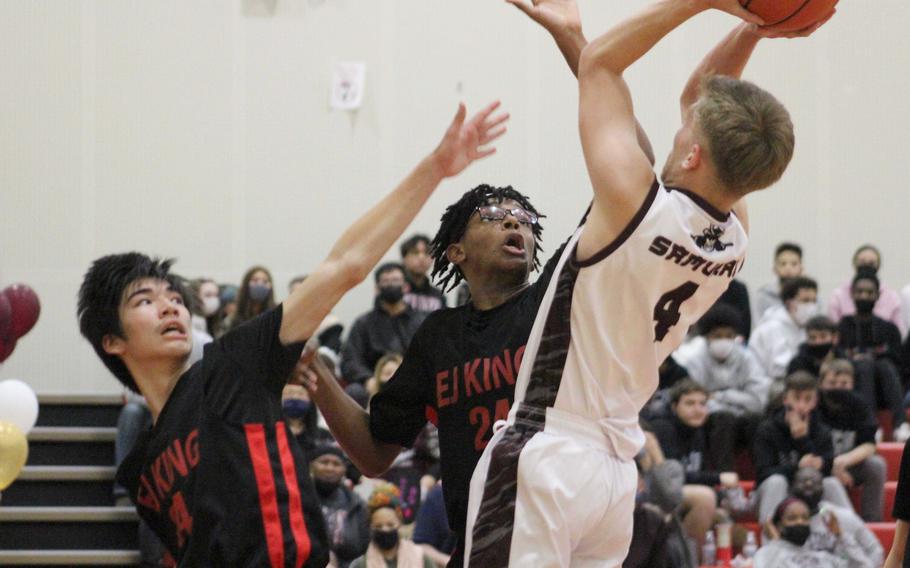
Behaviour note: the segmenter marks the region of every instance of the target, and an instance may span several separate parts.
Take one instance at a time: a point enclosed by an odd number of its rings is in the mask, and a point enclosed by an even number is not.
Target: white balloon
[[[11,422],[17,426],[26,435],[36,423],[38,414],[38,402],[36,394],[29,385],[20,380],[12,379],[0,382],[0,420]]]

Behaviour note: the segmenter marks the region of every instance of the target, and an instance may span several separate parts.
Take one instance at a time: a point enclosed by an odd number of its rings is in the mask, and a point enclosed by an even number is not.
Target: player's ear
[[[105,352],[110,355],[121,355],[125,352],[126,344],[125,340],[123,338],[110,334],[103,336],[102,342],[102,346]]]
[[[689,171],[697,169],[702,160],[702,148],[698,143],[694,143],[689,152],[683,161],[682,166],[684,169]]]
[[[449,261],[456,266],[463,262],[466,256],[463,246],[459,243],[454,243],[449,245],[446,249],[446,256]]]

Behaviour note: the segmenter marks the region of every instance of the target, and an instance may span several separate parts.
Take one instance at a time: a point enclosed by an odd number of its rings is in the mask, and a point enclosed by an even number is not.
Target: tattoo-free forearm
[[[706,8],[694,0],[660,0],[634,16],[615,26],[592,42],[584,50],[581,65],[591,65],[605,68],[617,75],[621,75],[630,66],[650,50],[666,35],[687,20]]]
[[[375,440],[370,431],[368,413],[344,391],[334,378],[321,375],[317,389],[310,396],[316,404],[335,438],[348,456],[361,472],[370,477],[377,476],[386,470],[400,451],[400,447]]]

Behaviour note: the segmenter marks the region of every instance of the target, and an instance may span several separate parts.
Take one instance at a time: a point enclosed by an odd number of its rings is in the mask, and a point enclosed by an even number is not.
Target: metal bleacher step
[[[100,481],[113,480],[117,469],[113,466],[25,466],[16,481]]]
[[[35,427],[28,433],[28,439],[30,443],[35,442],[115,442],[117,431],[117,427],[67,427],[47,426],[45,427]]]
[[[122,395],[114,394],[81,394],[43,393],[38,395],[40,409],[37,423],[39,427],[111,427],[116,426],[119,413],[123,405],[124,399]]]
[[[137,537],[138,515],[133,507],[5,507],[0,510],[0,550],[52,550],[60,551],[70,549],[76,543],[90,550],[129,550],[138,546]]]
[[[110,465],[114,463],[115,457],[114,449],[117,432],[116,427],[86,426],[81,427],[37,426],[28,433],[29,453],[27,465],[34,466],[75,465]]]
[[[3,492],[2,507],[47,506],[65,507],[72,506],[108,506],[113,504],[112,492],[116,468],[112,466],[87,465],[69,466],[28,465],[24,467],[17,480]]]
[[[140,552],[133,550],[14,550],[0,550],[0,566],[134,566],[140,563]]]

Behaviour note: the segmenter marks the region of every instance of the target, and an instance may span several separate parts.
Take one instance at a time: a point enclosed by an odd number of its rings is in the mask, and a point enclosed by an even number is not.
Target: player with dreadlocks
[[[528,283],[531,272],[540,267],[541,215],[526,197],[511,187],[477,186],[447,208],[430,248],[434,263],[432,276],[445,291],[466,280],[472,299],[467,305],[432,312],[412,340],[399,370],[372,400],[369,414],[345,400],[345,395],[327,369],[315,360],[311,366],[300,365],[298,371],[342,447],[364,474],[377,477],[389,467],[402,448],[411,446],[428,420],[438,425],[444,497],[450,525],[458,536],[458,544],[449,566],[461,565],[470,475],[493,431],[493,423],[506,418],[513,400],[515,384],[528,336],[559,255],[558,251],[533,284]]]

